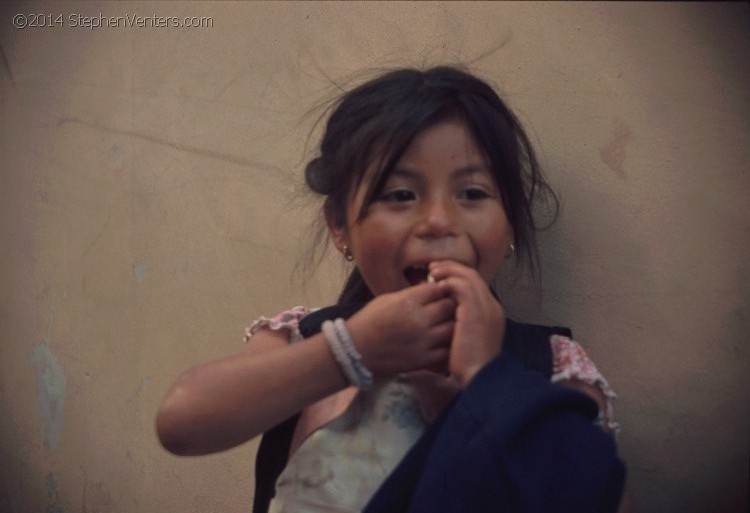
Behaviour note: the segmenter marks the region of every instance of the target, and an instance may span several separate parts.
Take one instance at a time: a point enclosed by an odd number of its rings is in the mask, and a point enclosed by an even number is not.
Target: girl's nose
[[[420,213],[420,217],[416,229],[416,235],[422,238],[439,238],[456,235],[457,234],[459,221],[455,207],[452,202],[440,199],[436,200],[425,201],[422,206]]]

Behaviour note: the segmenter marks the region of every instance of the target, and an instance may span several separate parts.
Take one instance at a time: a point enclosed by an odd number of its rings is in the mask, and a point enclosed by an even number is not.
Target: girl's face
[[[368,287],[376,295],[399,290],[424,280],[426,276],[425,266],[434,260],[454,260],[476,269],[487,283],[491,283],[501,268],[512,241],[512,232],[503,207],[497,185],[482,154],[464,124],[458,121],[449,121],[432,126],[417,136],[405,152],[386,181],[382,191],[368,207],[364,218],[357,220],[367,190],[373,178],[374,169],[368,170],[358,189],[350,196],[347,207],[347,226],[329,226],[335,245],[341,250],[347,244]]]

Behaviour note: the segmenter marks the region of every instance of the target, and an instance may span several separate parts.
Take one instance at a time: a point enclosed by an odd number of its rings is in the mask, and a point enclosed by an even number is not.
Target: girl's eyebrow
[[[487,165],[483,163],[476,163],[463,166],[457,168],[450,173],[450,178],[453,180],[461,179],[468,175],[471,175],[480,172],[488,172],[489,170]],[[400,166],[394,168],[390,174],[390,176],[400,176],[411,179],[422,180],[424,173],[416,169]]]
[[[476,173],[489,172],[489,169],[487,165],[483,163],[479,163],[475,164],[471,164],[464,166],[458,168],[451,173],[451,179],[459,179],[464,177],[468,175],[472,175]]]

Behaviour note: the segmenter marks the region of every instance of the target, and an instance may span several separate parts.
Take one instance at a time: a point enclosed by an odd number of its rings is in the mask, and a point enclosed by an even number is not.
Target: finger
[[[422,369],[434,366],[440,366],[445,364],[449,361],[450,353],[449,348],[438,348],[433,350],[428,353],[428,356],[425,360],[425,364],[420,367]]]
[[[440,280],[438,283],[439,286],[450,292],[451,296],[457,301],[459,306],[462,304],[469,302],[476,302],[480,300],[476,285],[464,277],[450,276]]]
[[[474,268],[458,262],[450,260],[440,261],[432,262],[429,268],[430,274],[435,278],[436,282],[451,276],[462,277],[475,283],[485,283],[482,277]]]
[[[488,315],[497,315],[504,316],[504,311],[502,305],[489,293],[489,289],[485,287],[478,288],[465,279],[451,277],[440,281],[439,284],[449,290],[452,295],[458,303],[455,315],[456,322],[460,322],[480,320],[484,318]]]
[[[424,307],[426,314],[433,324],[437,324],[452,320],[454,318],[457,305],[456,300],[445,292],[444,291],[444,296],[438,300],[428,304]]]
[[[408,288],[401,291],[401,293],[415,300],[420,304],[424,305],[444,298],[446,293],[445,290],[439,287],[437,283],[432,283],[426,282]]]
[[[449,348],[452,340],[455,327],[455,322],[451,320],[442,323],[429,329],[428,334],[430,342],[429,346],[431,349],[438,348]]]
[[[493,303],[500,301],[491,292],[490,286],[475,269],[466,266],[452,261],[445,261],[445,263],[440,263],[436,265],[434,270],[430,271],[436,276],[437,283],[441,284],[450,278],[455,278],[464,281],[472,287],[476,293],[476,299],[483,301],[490,301]],[[451,293],[455,295],[457,291],[451,288]],[[463,299],[469,299],[469,295],[463,295]]]

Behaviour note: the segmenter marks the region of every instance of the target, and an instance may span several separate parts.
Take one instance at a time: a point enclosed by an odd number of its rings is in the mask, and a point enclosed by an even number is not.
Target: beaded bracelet
[[[339,318],[332,322],[329,320],[323,322],[321,329],[325,337],[325,339],[333,355],[345,375],[351,384],[362,389],[368,389],[373,387],[373,375],[362,363],[361,356],[354,346],[349,332],[343,319]]]
[[[349,359],[355,371],[358,381],[357,387],[365,389],[373,388],[373,373],[363,365],[361,354],[356,349],[353,343],[350,332],[347,328],[345,321],[341,318],[334,319],[334,326]]]

